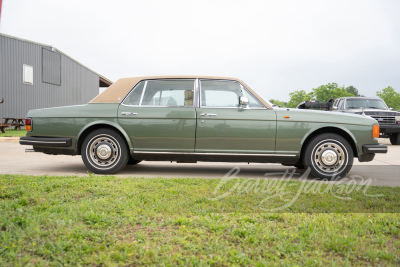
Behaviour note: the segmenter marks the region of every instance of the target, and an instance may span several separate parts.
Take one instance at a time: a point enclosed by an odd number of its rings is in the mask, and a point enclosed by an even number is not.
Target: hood
[[[284,116],[290,116],[289,121],[303,121],[324,123],[331,124],[343,124],[364,125],[368,125],[377,124],[376,120],[368,116],[363,116],[359,114],[339,112],[323,111],[312,110],[300,109],[280,108],[276,108],[277,120],[280,121],[289,120],[284,118]]]

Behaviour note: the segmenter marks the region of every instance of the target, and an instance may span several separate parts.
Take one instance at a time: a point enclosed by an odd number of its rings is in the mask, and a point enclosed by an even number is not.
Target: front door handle
[[[128,116],[130,116],[137,115],[137,113],[129,112],[122,112],[121,115]]]
[[[216,117],[217,115],[218,114],[208,113],[201,113],[200,116],[211,117]]]

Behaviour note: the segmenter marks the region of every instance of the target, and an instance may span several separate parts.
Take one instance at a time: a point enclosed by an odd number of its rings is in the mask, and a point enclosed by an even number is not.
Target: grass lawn
[[[26,136],[26,131],[25,129],[21,130],[9,129],[5,129],[5,133],[0,132],[0,137],[19,137]]]
[[[268,192],[255,189],[255,179],[230,181],[218,187],[220,180],[195,178],[179,179],[153,178],[125,178],[109,176],[67,177],[44,176],[0,175],[0,266],[45,265],[89,265],[93,266],[108,265],[240,265],[244,266],[255,265],[319,265],[400,266],[400,188],[378,187],[364,187],[349,193],[339,186],[332,187],[330,192],[314,193],[329,188],[326,184],[316,183],[314,187],[295,181],[287,182],[286,187],[276,187]],[[290,206],[282,210],[271,212],[265,211],[271,208],[280,208],[302,188],[302,192]],[[224,198],[213,201],[215,188],[220,188],[217,195],[227,194]],[[272,187],[274,181],[267,181],[264,185]]]

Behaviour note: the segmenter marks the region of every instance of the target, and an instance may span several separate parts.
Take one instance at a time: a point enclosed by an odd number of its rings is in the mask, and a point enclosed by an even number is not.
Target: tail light
[[[379,137],[380,129],[379,124],[375,124],[377,125],[373,125],[373,129],[372,134],[373,138],[377,138]]]
[[[32,131],[32,119],[30,118],[26,118],[25,121],[25,127],[27,131]]]

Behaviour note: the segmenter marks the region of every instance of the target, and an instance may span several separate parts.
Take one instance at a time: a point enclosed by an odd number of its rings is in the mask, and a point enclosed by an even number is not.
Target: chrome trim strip
[[[119,119],[133,119],[131,118],[140,119],[161,119],[170,120],[179,119],[192,120],[196,120],[196,117],[170,117],[166,118],[165,116],[161,116],[161,115],[158,117],[152,116],[150,117],[142,116],[138,115],[140,116],[130,117],[119,117]]]
[[[194,99],[194,103],[193,103],[195,108],[199,108],[200,106],[200,92],[199,94],[200,90],[199,79],[196,79],[195,82],[195,89],[194,94],[195,98]]]
[[[26,140],[22,140],[22,142],[40,143],[53,144],[67,144],[67,141],[40,141]]]
[[[255,154],[235,153],[210,153],[190,152],[163,152],[145,151],[132,151],[136,154],[166,154],[185,155],[211,155],[220,156],[218,155],[225,156],[273,156],[292,157],[296,157],[296,155],[294,154]]]
[[[147,85],[148,81],[146,79],[145,83],[141,96],[139,103],[139,106],[141,106],[143,98]]]
[[[148,107],[153,108],[158,108],[156,107],[163,108],[195,108],[192,106],[165,106],[153,105],[155,106],[149,105],[142,106],[136,105],[132,105],[120,104],[123,106],[129,107],[144,108]]]

